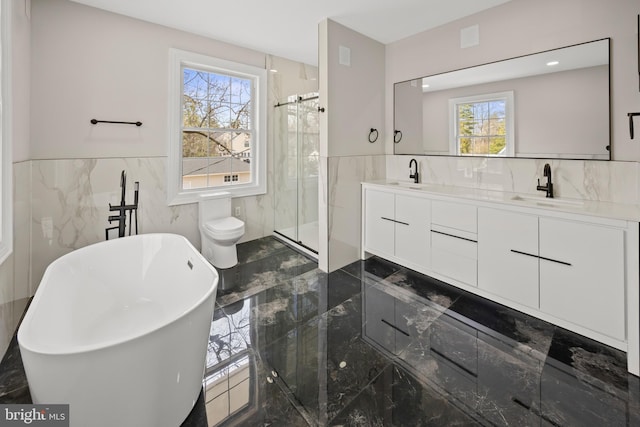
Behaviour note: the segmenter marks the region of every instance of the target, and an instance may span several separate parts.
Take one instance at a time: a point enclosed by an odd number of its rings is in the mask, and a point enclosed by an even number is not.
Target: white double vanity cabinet
[[[379,181],[362,184],[362,259],[369,254],[376,255],[494,301],[627,352],[628,371],[636,375],[640,374],[639,263],[639,235],[637,207],[599,202],[548,199],[534,196],[475,189],[388,181]]]

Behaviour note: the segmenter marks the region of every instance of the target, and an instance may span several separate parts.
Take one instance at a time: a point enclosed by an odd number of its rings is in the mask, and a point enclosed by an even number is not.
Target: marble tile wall
[[[421,178],[421,182],[450,185],[529,194],[540,194],[536,191],[537,179],[543,178],[542,173],[545,162],[551,165],[555,196],[559,197],[628,204],[636,204],[640,202],[639,173],[640,166],[637,162],[572,160],[459,158],[455,157],[389,155],[386,159],[387,179],[409,180],[409,160],[415,158],[419,161]]]
[[[120,174],[123,169],[127,175],[127,202],[133,202],[133,186],[135,181],[140,182],[138,221],[138,233],[170,232],[183,235],[189,239],[194,246],[200,247],[197,204],[166,206],[166,158],[161,157],[145,158],[32,160],[32,207],[31,238],[32,268],[31,289],[35,289],[50,262],[73,250],[105,239],[105,229],[108,225],[108,203],[118,204],[120,199]],[[233,206],[241,206],[245,223],[244,241],[264,236],[267,228],[264,223],[270,204],[264,200],[268,196],[258,196],[234,199]]]

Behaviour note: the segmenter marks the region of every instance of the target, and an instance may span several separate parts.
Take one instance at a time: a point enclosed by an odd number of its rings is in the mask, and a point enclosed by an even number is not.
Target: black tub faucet
[[[538,183],[537,188],[538,191],[546,191],[546,198],[554,198],[553,188],[551,168],[548,163],[544,165],[543,175],[547,178],[547,182],[546,186],[540,186],[540,179],[538,179]]]
[[[126,174],[124,170],[121,173],[120,181],[121,193],[121,200],[119,205],[113,206],[109,202],[109,212],[118,212],[118,215],[109,215],[108,220],[110,225],[114,221],[118,221],[118,226],[105,228],[105,234],[106,240],[109,240],[109,231],[118,229],[118,237],[124,237],[125,235],[127,212],[129,213],[129,235],[131,235],[132,227],[132,215],[135,216],[135,234],[138,234],[138,216],[137,216],[139,192],[139,183],[137,180],[134,184],[134,203],[128,206],[125,201],[126,197]]]
[[[410,173],[409,178],[413,179],[415,183],[419,183],[419,177],[418,164],[416,160],[411,158],[409,167],[410,171],[409,170]],[[412,165],[415,164],[415,172],[412,173]]]

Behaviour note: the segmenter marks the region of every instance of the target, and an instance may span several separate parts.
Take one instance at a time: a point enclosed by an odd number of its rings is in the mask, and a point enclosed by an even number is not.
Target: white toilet
[[[202,248],[201,253],[214,267],[225,269],[233,267],[237,264],[237,256],[236,243],[244,234],[244,222],[232,216],[231,207],[231,194],[227,192],[219,192],[200,196],[199,207],[199,227],[201,236]]]

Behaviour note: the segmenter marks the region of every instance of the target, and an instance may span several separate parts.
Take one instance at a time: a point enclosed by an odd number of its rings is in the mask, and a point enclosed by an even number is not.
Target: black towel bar
[[[115,121],[109,121],[103,120],[91,119],[90,122],[95,125],[95,124],[102,123],[121,124],[129,124],[138,126],[138,127],[142,125],[142,122],[139,121],[135,122]]]

